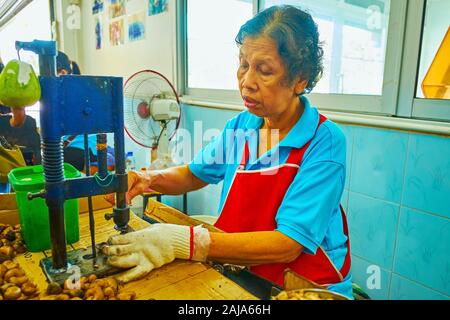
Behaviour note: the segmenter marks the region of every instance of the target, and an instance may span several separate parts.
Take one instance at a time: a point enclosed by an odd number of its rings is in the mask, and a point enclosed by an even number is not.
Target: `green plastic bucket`
[[[51,245],[48,208],[43,198],[36,198],[32,200],[28,200],[27,195],[30,192],[35,193],[44,189],[44,174],[42,165],[18,168],[11,170],[8,176],[9,181],[15,191],[18,208],[22,234],[28,251],[33,252],[37,252],[50,249]],[[79,222],[78,199],[65,200],[64,207],[66,239],[67,244],[71,244],[79,241]],[[64,174],[66,179],[81,177],[81,173],[70,164],[64,163]]]

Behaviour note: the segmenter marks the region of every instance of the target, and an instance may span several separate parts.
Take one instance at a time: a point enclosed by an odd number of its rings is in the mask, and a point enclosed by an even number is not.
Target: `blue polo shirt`
[[[301,101],[304,106],[304,111],[301,117],[284,139],[272,147],[269,151],[257,158],[258,138],[258,131],[263,123],[263,119],[245,111],[228,121],[222,133],[211,141],[201,152],[196,155],[189,165],[191,172],[206,183],[216,184],[223,180],[223,187],[218,211],[221,212],[234,176],[242,158],[246,140],[249,148],[249,159],[245,170],[258,170],[284,164],[293,148],[300,148],[312,140],[304,155],[301,167],[287,191],[276,215],[277,230],[293,239],[303,246],[306,252],[315,254],[320,245],[338,269],[342,267],[347,250],[341,215],[339,206],[345,185],[346,161],[346,145],[345,136],[336,124],[327,119],[315,132],[319,121],[319,111],[311,106],[307,98],[302,96]],[[328,288],[352,298],[351,271],[343,282]]]
[[[78,135],[66,146],[69,147],[75,148],[79,149],[84,150],[84,135]],[[89,134],[88,137],[88,146],[90,150],[93,154],[95,156],[97,156],[96,139],[96,134]],[[71,135],[67,135],[62,138],[64,139],[68,139]]]

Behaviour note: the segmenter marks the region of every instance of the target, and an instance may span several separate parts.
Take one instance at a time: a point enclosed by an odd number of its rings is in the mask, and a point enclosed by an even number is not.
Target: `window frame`
[[[405,0],[391,0],[386,49],[384,70],[382,92],[380,96],[370,95],[340,94],[310,93],[311,101],[320,107],[320,109],[332,111],[339,111],[359,113],[383,115],[395,115],[398,90],[399,88],[400,64],[402,53],[401,43],[405,30],[406,8],[407,8]]]
[[[423,35],[424,31],[427,0],[409,0],[408,4],[407,21],[408,25],[406,29],[404,48],[403,49],[401,82],[397,115],[401,117],[450,122],[450,100],[418,98],[416,97],[417,87],[419,84],[419,73]]]
[[[425,20],[426,0],[391,0],[382,91],[381,96],[347,94],[317,93],[312,93],[306,96],[321,110],[333,112],[355,114],[362,114],[385,117],[440,121],[439,126],[444,122],[450,122],[450,102],[446,100],[437,100],[416,98],[416,94],[419,72],[422,37]],[[187,74],[187,0],[177,1],[177,41],[178,47],[177,86],[183,101],[190,103],[198,102],[204,105],[210,103],[216,108],[220,108],[220,103],[227,109],[244,109],[238,90],[201,89],[188,87]],[[253,9],[255,15],[263,6],[263,0],[253,0]]]

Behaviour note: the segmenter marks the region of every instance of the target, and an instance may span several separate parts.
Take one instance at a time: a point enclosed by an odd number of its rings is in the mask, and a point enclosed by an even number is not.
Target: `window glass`
[[[238,49],[235,42],[235,38],[241,25],[242,25],[253,16],[253,1],[249,0],[187,0],[187,58],[188,68],[187,73],[188,87],[193,88],[221,89],[232,90],[238,90],[236,74],[238,63]]]
[[[450,1],[446,0],[427,0],[426,7],[419,71],[418,77],[417,98],[443,99],[450,99],[450,5]]]
[[[382,90],[387,39],[390,4],[390,0],[300,0],[292,1],[268,0],[264,2],[263,8],[281,4],[289,4],[298,6],[311,14],[319,27],[320,39],[323,44],[325,53],[324,60],[324,76],[312,93],[352,94],[361,95],[382,95]]]

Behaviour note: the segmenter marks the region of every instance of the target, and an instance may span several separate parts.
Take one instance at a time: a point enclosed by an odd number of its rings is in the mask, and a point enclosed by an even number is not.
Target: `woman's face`
[[[290,86],[286,81],[286,68],[278,52],[275,42],[269,38],[265,37],[252,38],[247,37],[244,41],[240,49],[240,61],[237,73],[240,92],[246,106],[251,113],[261,117],[276,117],[282,114],[289,108],[296,108],[299,102],[298,95],[303,91],[306,81],[297,81]]]

